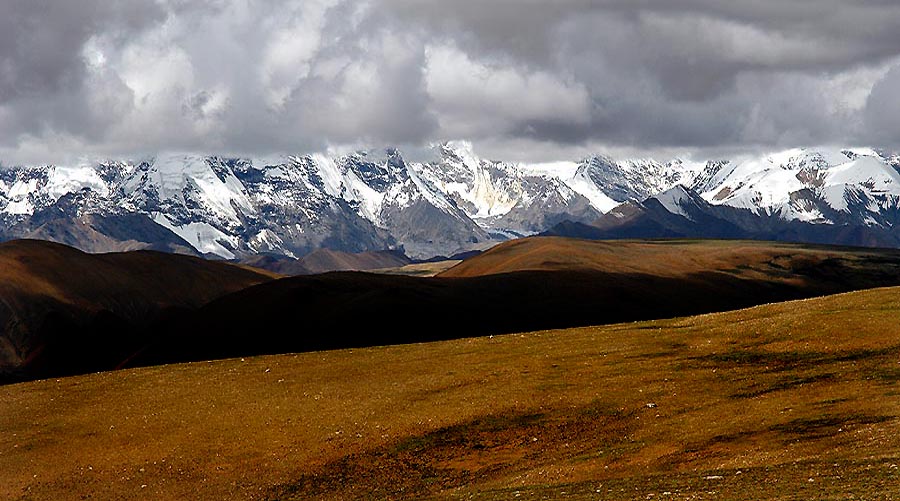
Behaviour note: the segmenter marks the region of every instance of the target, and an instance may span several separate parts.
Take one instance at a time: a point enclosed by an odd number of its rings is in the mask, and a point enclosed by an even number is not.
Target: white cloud
[[[442,130],[452,137],[480,136],[511,131],[527,122],[554,122],[584,124],[590,121],[591,105],[587,89],[583,84],[542,71],[530,71],[499,63],[487,63],[473,60],[466,54],[453,46],[432,46],[427,49],[425,75],[427,92],[434,110],[439,119]]]
[[[261,84],[265,87],[266,97],[270,106],[281,107],[299,81],[309,76],[312,63],[321,45],[326,13],[335,2],[323,2],[312,1],[306,2],[295,18],[290,18],[286,26],[272,29],[263,52],[260,73]]]
[[[421,147],[447,139],[470,139],[498,156],[505,147],[510,158],[523,151],[571,158],[591,149],[743,149],[795,142],[865,144],[900,148],[900,122],[893,119],[898,72],[887,72],[900,58],[900,3],[839,0],[759,0],[751,3],[704,0],[633,1],[443,0],[197,0],[34,2],[15,0],[0,3],[0,159],[36,158],[43,143],[47,157],[60,153],[120,156],[171,149],[244,154],[295,153],[352,145]],[[26,19],[41,19],[25,31]]]
[[[782,67],[792,65],[808,65],[848,56],[841,46],[827,43],[827,39],[811,38],[800,31],[789,33],[773,29],[768,29],[741,22],[693,13],[675,14],[650,11],[640,14],[642,30],[684,57],[697,59],[706,58],[743,64],[749,67]]]

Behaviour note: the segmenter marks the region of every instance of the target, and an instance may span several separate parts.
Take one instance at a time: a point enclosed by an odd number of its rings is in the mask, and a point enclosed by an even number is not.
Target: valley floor
[[[0,387],[0,499],[352,499],[357,498],[578,499],[893,499],[900,491],[900,288],[887,288],[686,318],[388,347],[263,357],[152,367]]]

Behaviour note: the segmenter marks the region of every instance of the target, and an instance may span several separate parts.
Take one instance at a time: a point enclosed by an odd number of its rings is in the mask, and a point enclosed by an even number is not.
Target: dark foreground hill
[[[19,240],[0,244],[0,380],[12,380],[80,373],[113,368],[146,344],[157,333],[150,327],[174,311],[193,309],[221,296],[272,279],[261,272],[194,257],[147,251],[101,254],[88,254],[60,244],[33,240]]]
[[[376,275],[361,273],[337,273],[280,279],[234,293],[160,325],[160,337],[129,363],[141,365],[248,355],[384,345],[682,316],[900,283],[900,252],[751,242],[700,241],[596,242],[556,238],[529,238],[502,244],[433,278]]]
[[[785,244],[715,241],[599,242],[554,238],[530,238],[502,244],[433,278],[343,272],[271,280],[261,272],[223,263],[146,251],[98,255],[85,254],[64,246],[31,240],[0,245],[3,280],[0,290],[0,372],[5,382],[105,370],[120,367],[229,357],[417,342],[688,315],[900,283],[900,251],[801,246]]]
[[[890,500],[900,492],[900,402],[900,288],[867,291],[689,318],[408,345],[161,366],[0,387],[0,498],[38,500],[87,499],[303,499],[632,500]]]

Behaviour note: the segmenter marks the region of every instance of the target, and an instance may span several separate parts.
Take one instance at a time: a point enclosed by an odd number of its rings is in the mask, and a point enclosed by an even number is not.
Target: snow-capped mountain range
[[[599,154],[579,161],[544,164],[510,163],[479,158],[467,142],[452,142],[436,146],[433,161],[408,163],[396,149],[337,156],[315,155],[252,159],[173,154],[137,161],[112,161],[71,165],[5,167],[0,170],[0,234],[5,238],[30,237],[56,240],[92,251],[147,247],[236,258],[263,252],[298,257],[321,247],[350,252],[402,248],[410,257],[425,258],[483,247],[504,239],[544,231],[563,221],[589,223],[623,217],[623,204],[640,202],[652,197],[670,214],[690,220],[693,215],[682,207],[694,200],[709,207],[730,208],[765,221],[794,221],[834,227],[860,226],[890,231],[900,220],[900,157],[867,149],[796,149],[755,157],[700,162],[678,159],[662,162],[651,159],[616,160]]]

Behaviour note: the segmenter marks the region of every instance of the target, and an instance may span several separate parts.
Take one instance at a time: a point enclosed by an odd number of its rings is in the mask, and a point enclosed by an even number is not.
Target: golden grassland
[[[892,499],[900,491],[900,288],[885,288],[678,319],[468,339],[445,342],[160,366],[0,387],[0,499],[385,499],[394,498],[539,499]]]

